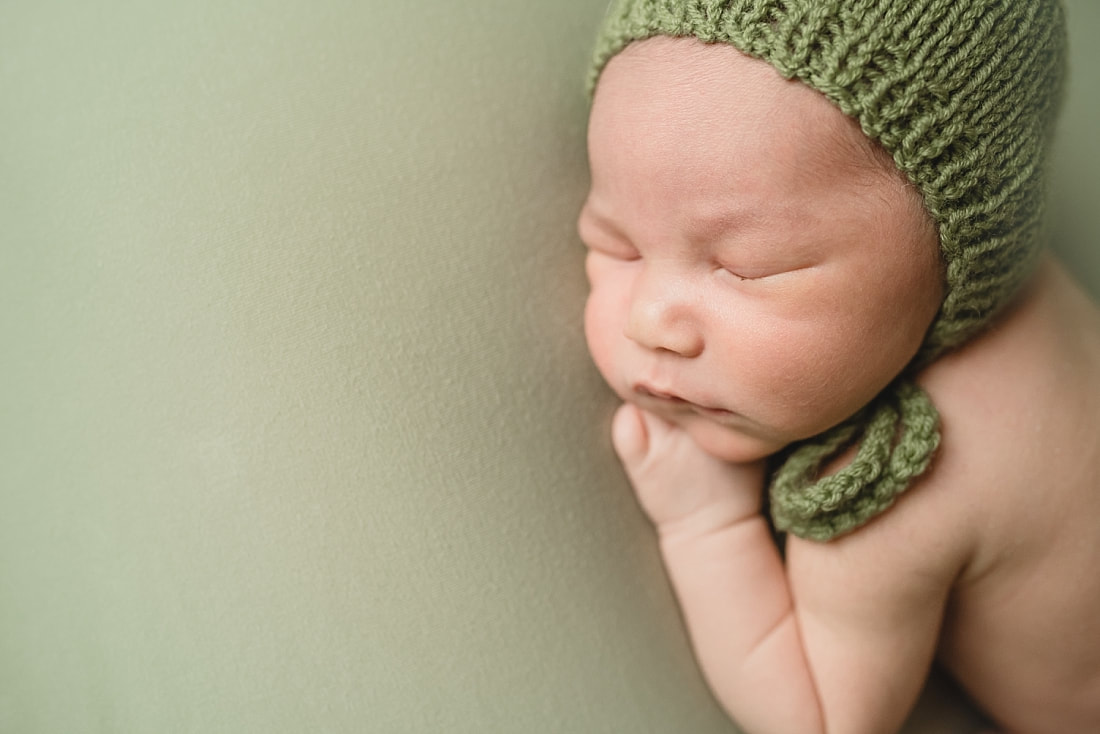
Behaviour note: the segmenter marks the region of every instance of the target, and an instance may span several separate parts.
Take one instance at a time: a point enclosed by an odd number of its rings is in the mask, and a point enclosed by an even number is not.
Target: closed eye
[[[580,236],[588,250],[614,259],[629,261],[640,259],[640,254],[637,249],[624,239],[595,228],[589,228],[582,225],[579,229]]]
[[[634,248],[625,244],[610,242],[602,242],[596,245],[589,245],[589,250],[617,260],[629,261],[633,261],[641,259],[640,253]]]
[[[729,266],[720,263],[716,265],[716,270],[741,281],[747,281],[758,280],[762,278],[767,277],[768,273],[762,272],[757,272],[743,268]]]
[[[742,281],[756,280],[758,278],[742,275],[727,268],[723,268],[724,271],[737,278]]]
[[[766,267],[743,265],[735,267],[718,264],[715,269],[730,278],[735,278],[738,282],[749,281],[757,281],[776,278],[804,272],[816,269],[814,264],[799,265],[773,264]]]
[[[640,254],[621,230],[608,219],[593,212],[587,203],[582,211],[577,223],[578,233],[581,239],[589,250],[620,260],[636,260],[640,258]]]

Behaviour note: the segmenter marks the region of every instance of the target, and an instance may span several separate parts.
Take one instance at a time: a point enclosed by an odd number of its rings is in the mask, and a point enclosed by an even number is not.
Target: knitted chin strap
[[[919,192],[938,229],[945,270],[945,299],[909,369],[859,413],[837,426],[792,448],[771,481],[771,508],[777,528],[813,540],[827,540],[853,530],[887,509],[928,467],[939,443],[938,415],[928,396],[911,380],[917,370],[979,332],[1014,295],[1032,271],[1042,242],[1046,152],[1059,101],[1064,60],[1064,18],[1059,0],[613,0],[598,38],[588,88],[593,93],[604,65],[629,43],[658,35],[692,37],[707,43],[727,43],[774,66],[783,76],[814,87],[861,126],[863,132],[883,146]],[[858,444],[855,460],[834,475],[819,477],[825,463]]]
[[[882,392],[873,402],[856,415],[813,440],[802,443],[793,450],[773,476],[770,495],[773,518],[777,527],[807,539],[828,540],[855,529],[887,509],[912,480],[926,470],[940,441],[938,414],[926,393],[909,380],[902,379]],[[860,446],[854,459],[837,473],[818,479],[822,466],[856,443]]]

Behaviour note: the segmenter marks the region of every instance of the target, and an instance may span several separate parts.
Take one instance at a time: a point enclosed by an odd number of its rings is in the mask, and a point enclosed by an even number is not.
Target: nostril
[[[624,336],[631,341],[646,349],[659,354],[672,355],[684,357],[697,357],[703,352],[703,340],[697,329],[689,324],[682,323],[668,325],[658,328],[652,326],[646,329],[630,328],[624,329]]]

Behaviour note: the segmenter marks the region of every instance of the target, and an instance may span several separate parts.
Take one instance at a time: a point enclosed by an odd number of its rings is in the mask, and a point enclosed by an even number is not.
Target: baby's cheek
[[[590,294],[585,309],[585,336],[590,354],[598,369],[605,379],[614,386],[616,333],[615,323],[613,310],[606,300],[606,293],[595,287]]]
[[[753,340],[751,350],[752,366],[744,372],[745,386],[759,401],[772,420],[794,433],[811,435],[821,430],[823,421],[840,420],[846,415],[834,415],[847,409],[834,404],[845,389],[843,385],[844,357],[841,345],[827,338],[825,330],[809,326],[794,329],[777,324],[773,328],[760,332],[761,336]]]
[[[800,416],[798,431],[806,436],[813,435],[847,418],[864,406],[893,378],[893,372],[884,368],[879,350],[881,346],[862,338],[863,324],[853,323],[848,328],[832,329],[833,323],[822,323],[815,332],[804,337],[799,348],[788,355],[792,368],[780,389],[788,395],[787,406],[793,416]]]

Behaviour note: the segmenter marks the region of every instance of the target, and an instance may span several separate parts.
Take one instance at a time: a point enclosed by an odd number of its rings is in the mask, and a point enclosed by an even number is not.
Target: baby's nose
[[[681,289],[671,284],[662,284],[643,275],[635,290],[624,332],[629,339],[650,350],[671,352],[684,357],[695,357],[703,352],[704,340],[696,310]]]

